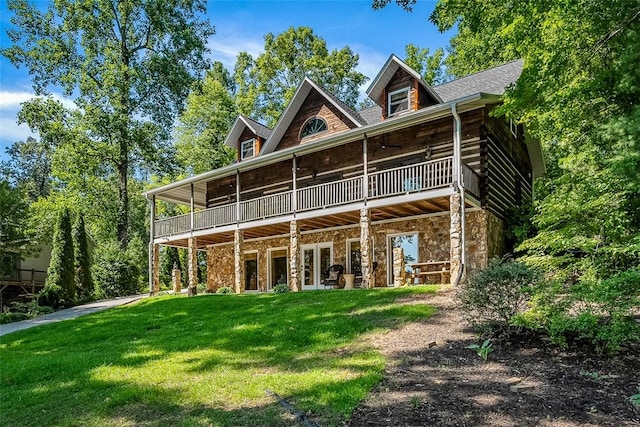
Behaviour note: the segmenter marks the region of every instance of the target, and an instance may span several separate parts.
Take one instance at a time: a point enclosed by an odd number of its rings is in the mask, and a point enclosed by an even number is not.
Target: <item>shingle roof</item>
[[[267,139],[271,133],[272,131],[271,129],[252,119],[248,117],[244,116],[243,117],[244,119],[249,122],[254,129],[257,135],[265,139]]]
[[[368,124],[373,124],[382,121],[382,109],[378,104],[368,108],[360,111],[359,112],[360,117]]]
[[[499,66],[469,75],[434,87],[434,89],[440,96],[444,103],[478,93],[482,93],[499,95],[503,95],[507,87],[516,82],[522,72],[524,63],[523,59],[518,59]]]

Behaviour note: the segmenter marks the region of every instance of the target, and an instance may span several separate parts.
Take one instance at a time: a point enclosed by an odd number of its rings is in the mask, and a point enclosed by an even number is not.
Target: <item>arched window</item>
[[[322,132],[327,131],[328,128],[325,120],[319,117],[313,117],[306,122],[302,129],[300,136],[302,138]]]

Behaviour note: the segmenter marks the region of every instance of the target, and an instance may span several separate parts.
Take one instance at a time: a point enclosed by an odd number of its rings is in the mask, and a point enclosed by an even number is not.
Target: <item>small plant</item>
[[[232,288],[228,286],[225,286],[218,288],[216,292],[218,294],[230,294],[234,293]]]
[[[599,372],[594,372],[582,370],[579,373],[580,375],[597,381],[600,380],[608,380],[616,377],[615,375],[601,374],[597,373]]]
[[[640,410],[640,384],[637,388],[638,393],[633,395],[629,397],[629,400],[636,409]]]
[[[410,400],[411,408],[412,406],[413,410],[419,410],[422,403],[420,398],[415,396],[412,396]]]
[[[491,342],[488,338],[481,344],[483,345],[473,344],[466,347],[467,348],[476,350],[477,354],[485,361],[487,360],[488,356],[493,350]]]
[[[279,284],[275,286],[272,288],[273,293],[286,293],[290,291],[290,289],[288,284]]]

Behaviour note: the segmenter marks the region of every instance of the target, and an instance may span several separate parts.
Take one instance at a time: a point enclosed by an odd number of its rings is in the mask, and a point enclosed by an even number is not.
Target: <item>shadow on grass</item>
[[[144,300],[134,305],[8,335],[0,339],[1,388],[0,395],[2,424],[9,425],[252,425],[290,425],[291,421],[264,394],[265,389],[272,389],[331,425],[344,418],[382,376],[384,361],[378,353],[357,342],[367,332],[396,326],[406,320],[427,319],[435,310],[423,304],[399,305],[394,300],[408,295],[434,291],[427,287],[392,290],[310,292],[301,294],[265,295],[213,295],[194,298],[166,297]]]

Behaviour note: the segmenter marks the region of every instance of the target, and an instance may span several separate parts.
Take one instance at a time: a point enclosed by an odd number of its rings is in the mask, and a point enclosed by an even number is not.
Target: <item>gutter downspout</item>
[[[455,280],[455,286],[457,287],[464,276],[464,272],[466,261],[465,234],[466,226],[465,201],[465,190],[462,184],[462,172],[461,149],[461,120],[458,114],[456,102],[451,104],[451,110],[454,121],[454,132],[453,136],[454,142],[454,162],[458,162],[454,166],[454,182],[461,197],[461,234],[460,238],[461,250],[461,265],[457,276]]]

